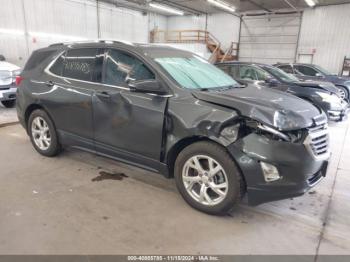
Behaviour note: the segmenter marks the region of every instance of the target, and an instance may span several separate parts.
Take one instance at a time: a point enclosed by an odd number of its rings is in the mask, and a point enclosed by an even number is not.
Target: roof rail
[[[56,43],[49,45],[51,47],[65,45],[75,44],[92,43],[108,43],[106,44],[113,43],[120,43],[128,45],[133,45],[133,43],[128,41],[121,40],[105,39],[97,39],[93,40],[88,40],[80,41],[66,42]]]

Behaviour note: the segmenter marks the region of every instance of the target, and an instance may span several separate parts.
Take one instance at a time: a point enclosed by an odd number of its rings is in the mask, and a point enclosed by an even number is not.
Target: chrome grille
[[[329,145],[329,136],[328,127],[327,123],[321,123],[321,124],[308,128],[308,134],[306,138],[304,143],[306,147],[314,158],[317,159],[324,159],[328,158],[330,154]]]

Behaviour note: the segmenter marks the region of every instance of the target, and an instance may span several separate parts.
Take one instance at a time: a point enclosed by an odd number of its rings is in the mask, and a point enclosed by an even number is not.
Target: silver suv
[[[0,100],[3,105],[8,108],[15,106],[16,92],[17,89],[15,85],[16,77],[20,72],[20,67],[5,61],[0,61]]]

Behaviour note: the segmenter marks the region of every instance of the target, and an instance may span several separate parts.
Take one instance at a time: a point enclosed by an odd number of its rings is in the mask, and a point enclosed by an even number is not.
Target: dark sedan
[[[327,82],[331,82],[338,88],[342,98],[349,101],[350,87],[350,78],[342,77],[332,74],[323,68],[317,65],[309,64],[299,64],[296,63],[292,64],[280,64],[274,65],[287,73],[295,75],[298,79],[306,81],[311,80]]]
[[[268,87],[293,94],[301,98],[310,102],[327,113],[329,120],[340,121],[346,118],[348,110],[348,104],[345,100],[341,99],[337,88],[333,84],[325,82],[303,82],[279,69],[273,66],[263,64],[240,62],[231,62],[227,63],[221,63],[216,65],[240,82],[245,84],[249,84],[253,83],[259,86]]]

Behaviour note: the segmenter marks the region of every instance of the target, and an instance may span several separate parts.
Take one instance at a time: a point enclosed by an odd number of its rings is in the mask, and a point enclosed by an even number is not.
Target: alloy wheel
[[[346,93],[342,88],[338,88],[339,95],[341,99],[345,100],[346,98]]]
[[[191,197],[196,201],[204,205],[212,206],[221,203],[225,198],[227,194],[228,190],[228,180],[225,171],[221,165],[214,159],[208,156],[204,155],[196,155],[187,160],[183,168],[182,175],[182,180],[186,190]]]
[[[31,125],[31,129],[32,137],[37,147],[41,150],[46,150],[50,147],[51,141],[51,136],[48,124],[47,123],[43,118],[38,116],[34,118]]]

